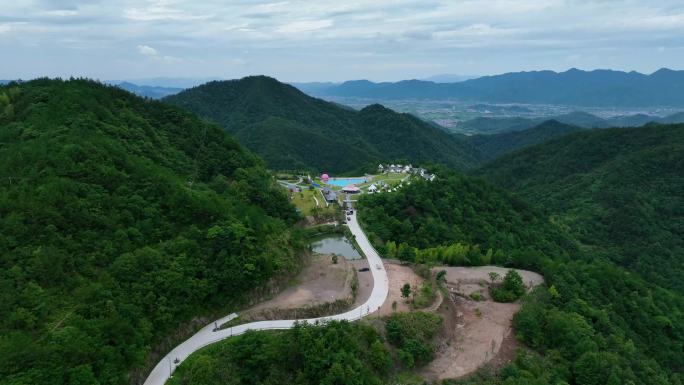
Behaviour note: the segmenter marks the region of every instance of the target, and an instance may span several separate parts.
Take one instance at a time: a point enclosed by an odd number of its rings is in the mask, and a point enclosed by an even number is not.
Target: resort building
[[[361,191],[359,188],[352,184],[353,185],[349,185],[343,188],[342,189],[343,192],[347,194],[357,194],[361,192]]]
[[[337,202],[337,194],[329,188],[325,186],[322,190],[323,195],[328,203],[332,203]]]

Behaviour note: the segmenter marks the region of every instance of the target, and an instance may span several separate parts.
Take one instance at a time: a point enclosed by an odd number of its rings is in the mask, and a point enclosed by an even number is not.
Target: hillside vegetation
[[[438,178],[433,182],[418,180],[393,193],[362,196],[359,201],[359,216],[369,237],[380,253],[388,257],[415,262],[444,262],[456,265],[510,264],[514,260],[519,267],[539,269],[542,258],[549,254],[562,255],[573,250],[573,241],[545,219],[538,210],[481,180],[453,173],[444,168],[437,172]]]
[[[484,167],[480,172],[483,176],[530,201],[535,202],[552,214],[555,221],[568,228],[587,250],[596,256],[605,257],[626,267],[661,285],[674,288],[684,293],[684,156],[684,125],[665,126],[651,125],[643,128],[631,129],[611,129],[577,133],[505,156]]]
[[[638,127],[651,123],[671,124],[678,123],[684,123],[684,113],[680,112],[661,117],[653,115],[640,114],[616,116],[608,118],[604,118],[588,113],[580,111],[576,111],[568,113],[549,117],[528,118],[518,117],[479,117],[461,122],[455,127],[446,128],[454,133],[481,134],[494,134],[531,129],[549,120],[553,120],[568,125],[586,128],[634,127]]]
[[[218,126],[208,124],[175,107],[142,99],[120,89],[84,80],[42,80],[0,87],[0,323],[0,384],[129,384],[130,370],[141,366],[154,346],[192,317],[236,305],[250,290],[297,264],[296,249],[299,243],[288,229],[296,214],[256,157],[242,148]]]
[[[407,114],[400,114],[378,105],[371,105],[358,112],[317,98],[310,97],[293,87],[264,76],[256,76],[230,81],[214,81],[165,98],[164,101],[185,108],[220,124],[241,143],[264,158],[268,166],[275,169],[313,169],[318,171],[341,172],[356,171],[365,166],[383,161],[402,159],[411,162],[432,161],[460,168],[475,166],[479,159],[478,153],[462,138],[452,136],[440,129]]]
[[[487,135],[475,135],[467,138],[471,145],[476,148],[481,152],[483,158],[492,159],[507,153],[552,139],[564,135],[582,130],[580,127],[569,125],[553,120],[549,120],[531,128],[523,130]]]
[[[512,267],[531,268],[543,274],[547,285],[540,287],[525,299],[521,311],[515,316],[514,323],[518,339],[537,352],[531,353],[520,351],[516,359],[496,376],[484,375],[467,380],[471,384],[663,384],[681,385],[684,359],[684,296],[667,288],[674,286],[674,282],[661,286],[650,281],[648,268],[642,276],[638,268],[628,270],[596,254],[594,250],[578,247],[579,242],[563,223],[519,199],[479,179],[452,174],[440,169],[436,181],[412,183],[393,193],[363,196],[360,201],[359,216],[373,243],[386,256],[426,263],[446,263],[454,265],[475,265],[494,263]],[[513,172],[501,182],[512,181],[518,171],[523,178],[539,174],[539,181],[553,173],[562,173],[563,165],[538,165],[533,162],[512,163],[513,155],[497,164],[511,165]],[[552,153],[571,164],[579,161],[556,148]],[[659,211],[659,221],[678,220],[676,213]],[[642,260],[657,262],[658,258],[645,253]],[[540,187],[537,201],[545,194],[553,194],[554,190],[544,193]],[[617,225],[630,226],[622,221]],[[524,178],[519,186],[526,186]],[[670,181],[668,189],[676,185]]]

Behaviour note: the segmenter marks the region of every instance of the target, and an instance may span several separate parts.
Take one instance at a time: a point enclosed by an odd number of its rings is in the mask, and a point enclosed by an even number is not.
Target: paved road
[[[235,335],[239,335],[249,330],[291,329],[297,320],[281,320],[259,321],[236,326],[214,332],[215,323],[220,325],[236,317],[238,314],[232,314],[206,326],[187,340],[176,347],[158,363],[145,381],[144,385],[163,385],[167,380],[175,368],[191,354],[203,347]],[[347,312],[331,316],[300,320],[312,323],[317,321],[340,320],[354,321],[378,310],[388,296],[388,277],[381,259],[370,243],[358,224],[355,211],[348,222],[349,227],[357,242],[368,260],[374,283],[371,294],[367,301],[360,306]]]

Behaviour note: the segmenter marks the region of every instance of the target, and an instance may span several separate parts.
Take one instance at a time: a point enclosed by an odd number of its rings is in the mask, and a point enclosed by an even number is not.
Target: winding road
[[[211,323],[203,328],[191,337],[176,347],[163,358],[154,368],[143,385],[163,385],[170,377],[175,368],[194,352],[208,345],[236,335],[242,334],[249,330],[263,330],[286,329],[292,328],[296,322],[305,321],[309,323],[322,322],[333,320],[344,320],[353,321],[364,317],[378,310],[388,296],[389,285],[387,273],[380,257],[363,232],[356,218],[355,210],[347,224],[367,259],[374,282],[372,291],[367,301],[357,308],[340,314],[317,318],[294,320],[274,320],[253,322],[215,331],[215,325],[220,325],[235,318],[238,314],[232,314]]]

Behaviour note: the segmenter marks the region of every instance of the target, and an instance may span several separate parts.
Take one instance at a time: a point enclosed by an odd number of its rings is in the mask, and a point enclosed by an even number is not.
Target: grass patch
[[[485,300],[484,296],[481,293],[477,292],[472,292],[469,297],[474,300],[477,301],[483,301]]]
[[[312,209],[316,206],[316,202],[313,198],[315,194],[319,194],[318,191],[305,189],[300,192],[296,193],[291,193],[292,199],[292,203],[301,211],[302,215],[312,215]],[[324,205],[324,202],[321,202],[322,198],[317,196],[319,203]]]

